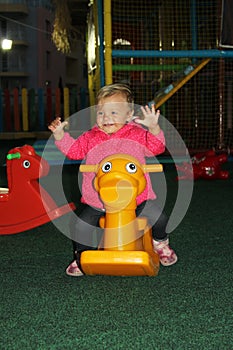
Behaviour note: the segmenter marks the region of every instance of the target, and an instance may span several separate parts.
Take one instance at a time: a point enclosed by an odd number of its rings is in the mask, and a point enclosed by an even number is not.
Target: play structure
[[[230,24],[225,26],[226,17],[231,18],[232,7],[228,1],[212,0],[214,1],[191,0],[187,1],[185,7],[181,0],[145,1],[94,0],[91,5],[88,20],[88,41],[87,45],[89,93],[91,104],[95,104],[95,93],[102,85],[120,82],[128,83],[134,92],[135,104],[142,105],[153,101],[161,112],[174,126],[178,130],[188,149],[194,152],[205,151],[214,147],[221,149],[233,148],[232,127],[233,123],[232,112],[233,80],[232,76],[233,64],[233,45],[227,46],[223,28],[230,28]],[[228,2],[229,10],[224,9]]]
[[[136,217],[135,211],[136,207],[136,197],[145,190],[146,182],[144,174],[147,172],[161,172],[163,167],[159,164],[147,164],[141,165],[134,157],[124,154],[117,154],[104,158],[100,164],[92,165],[87,165],[83,164],[79,167],[81,172],[96,172],[94,183],[95,188],[104,204],[106,215],[100,219],[100,226],[104,231],[103,239],[98,250],[94,250],[84,251],[81,255],[81,266],[85,274],[96,275],[94,274],[133,276],[153,276],[157,275],[159,268],[159,256],[153,251],[151,230],[147,223],[146,217]]]
[[[227,162],[228,158],[228,154],[218,154],[213,150],[209,150],[209,151],[196,154],[192,158],[192,163],[185,162],[181,165],[176,165],[177,170],[180,172],[180,176],[178,176],[178,180],[193,180],[202,179],[209,180],[220,179],[224,179],[224,180],[229,178],[229,171],[225,170],[222,170],[222,165]]]
[[[21,147],[17,147],[9,151],[7,155],[7,160],[6,164],[7,168],[7,174],[8,188],[0,188],[0,235],[13,234],[28,230],[53,220],[75,209],[75,206],[72,202],[59,207],[46,190],[39,184],[38,179],[49,174],[49,167],[50,169],[48,162],[35,153],[34,147],[27,145]]]
[[[185,7],[181,0],[146,1],[92,0],[88,7],[87,31],[85,35],[87,47],[88,95],[83,90],[78,92],[80,101],[72,88],[64,87],[63,92],[58,89],[52,91],[49,86],[45,91],[40,87],[33,89],[16,87],[12,90],[0,90],[0,130],[6,134],[1,137],[10,137],[4,132],[33,133],[35,137],[40,137],[45,130],[49,120],[62,111],[61,96],[64,96],[64,118],[74,113],[77,109],[95,105],[96,92],[105,84],[120,82],[128,84],[134,93],[135,106],[154,102],[166,119],[178,130],[190,153],[206,151],[212,148],[233,152],[233,45],[231,41],[231,29],[232,8],[230,1],[224,0],[186,0]],[[81,131],[84,119],[88,126],[95,122],[95,118],[91,112],[86,118],[78,118],[74,125],[75,131]],[[166,128],[162,125],[166,138],[172,138]]]

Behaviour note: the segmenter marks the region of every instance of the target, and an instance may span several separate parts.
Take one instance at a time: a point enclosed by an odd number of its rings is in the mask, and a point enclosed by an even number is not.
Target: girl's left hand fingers
[[[151,110],[154,115],[155,113],[155,105],[153,103],[151,106]]]
[[[150,107],[147,105],[146,104],[145,108],[148,114],[149,113],[155,114],[155,106],[153,103]]]

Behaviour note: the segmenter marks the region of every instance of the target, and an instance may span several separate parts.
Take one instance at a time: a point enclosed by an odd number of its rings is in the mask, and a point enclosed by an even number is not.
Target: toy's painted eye
[[[102,171],[106,173],[110,171],[112,167],[112,163],[111,162],[107,162],[105,163],[104,163],[102,167]]]
[[[30,161],[26,160],[23,162],[23,167],[26,168],[26,169],[30,167]]]
[[[132,164],[131,162],[126,165],[126,170],[130,173],[135,173],[137,171],[137,167],[133,162]]]

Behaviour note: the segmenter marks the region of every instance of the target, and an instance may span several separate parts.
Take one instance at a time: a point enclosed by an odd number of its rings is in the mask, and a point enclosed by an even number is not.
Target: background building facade
[[[87,87],[85,35],[85,30],[78,30],[72,41],[71,51],[68,55],[58,51],[52,40],[51,33],[52,35],[55,12],[55,8],[52,1],[38,0],[40,1],[10,0],[6,1],[0,0],[0,37],[1,41],[5,38],[12,40],[12,46],[11,50],[0,50],[0,86],[2,89],[25,88],[45,88],[49,86],[53,89],[59,87],[77,88],[78,89]]]

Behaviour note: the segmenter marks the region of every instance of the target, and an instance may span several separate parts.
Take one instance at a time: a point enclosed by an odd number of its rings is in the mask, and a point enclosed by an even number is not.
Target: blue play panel
[[[37,154],[47,160],[50,165],[60,165],[65,164],[63,165],[76,164],[80,164],[82,160],[71,160],[64,156],[57,148],[53,140],[37,140],[33,145],[34,148]]]
[[[37,140],[33,145],[34,148],[37,154],[41,156],[45,159],[47,160],[50,165],[60,165],[79,164],[83,161],[79,160],[71,160],[65,157],[64,159],[64,156],[57,148],[53,140]],[[156,157],[159,162],[163,164],[168,164],[181,163],[187,161],[189,161],[188,157],[182,156],[178,156],[174,159],[168,156],[159,156],[157,157]],[[150,162],[154,163],[154,159],[147,159],[147,163],[151,163]]]

